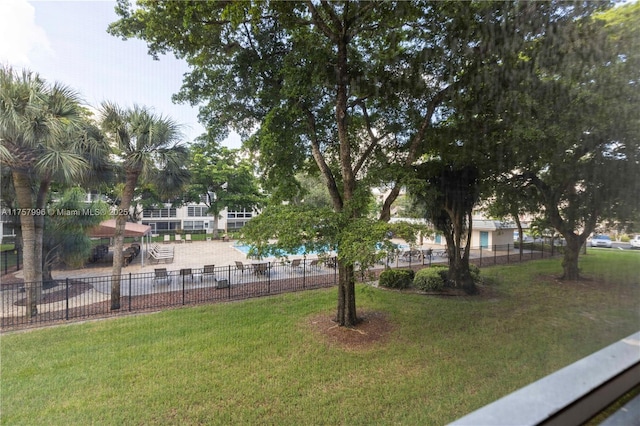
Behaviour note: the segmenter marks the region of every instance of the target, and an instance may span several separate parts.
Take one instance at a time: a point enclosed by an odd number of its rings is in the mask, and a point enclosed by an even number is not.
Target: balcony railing
[[[504,425],[559,425],[564,426],[581,425],[595,416],[632,389],[640,384],[640,331],[510,394],[453,422],[449,426]],[[640,396],[602,423],[613,425],[636,425],[640,423]],[[627,422],[630,415],[633,421]]]

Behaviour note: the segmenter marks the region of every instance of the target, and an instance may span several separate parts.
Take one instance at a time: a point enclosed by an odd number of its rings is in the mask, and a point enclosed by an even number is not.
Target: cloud
[[[45,31],[35,23],[35,9],[25,0],[2,0],[0,3],[0,63],[8,63],[14,66],[30,66],[32,55],[42,55],[53,56],[54,53],[51,47]]]

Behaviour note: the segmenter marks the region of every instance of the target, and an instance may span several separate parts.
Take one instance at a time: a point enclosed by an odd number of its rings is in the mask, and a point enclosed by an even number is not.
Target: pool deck
[[[153,273],[155,268],[165,268],[169,271],[177,271],[184,268],[200,269],[207,265],[215,265],[216,268],[229,265],[235,265],[236,260],[247,264],[256,263],[256,260],[247,258],[246,254],[235,247],[236,241],[225,242],[213,240],[215,241],[199,241],[165,244],[159,243],[163,247],[173,247],[174,253],[173,261],[168,263],[151,264],[146,251],[151,247],[144,247],[142,253],[134,259],[132,263],[122,269],[122,274],[131,274]],[[111,264],[113,247],[108,255],[100,261],[78,269],[58,269],[53,271],[53,279],[111,276],[112,270]],[[11,278],[22,279],[22,270],[2,277],[9,282]],[[414,247],[419,250],[431,248],[442,251],[442,247],[429,244]],[[273,257],[264,259],[260,262],[270,261],[274,262],[279,260]],[[303,258],[303,255],[290,255],[289,259]],[[392,241],[403,246],[407,243],[402,240]],[[443,259],[434,257],[433,263],[446,261]],[[316,259],[317,255],[309,255],[306,259]],[[473,251],[471,257],[476,257]]]

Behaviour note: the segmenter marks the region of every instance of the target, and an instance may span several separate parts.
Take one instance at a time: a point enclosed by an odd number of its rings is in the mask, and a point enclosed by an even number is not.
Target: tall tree
[[[124,230],[136,187],[140,181],[153,181],[157,183],[156,187],[165,191],[162,195],[167,196],[180,189],[188,182],[189,176],[186,166],[188,159],[188,150],[181,143],[181,135],[178,124],[169,118],[155,114],[147,108],[138,106],[128,109],[123,109],[113,103],[103,103],[101,110],[101,124],[120,162],[124,179],[124,184],[120,204],[117,208],[112,277],[111,310],[120,309],[120,292],[121,272],[123,264]]]
[[[478,292],[469,267],[469,261],[472,226],[472,211],[480,196],[480,175],[477,166],[445,163],[440,160],[431,160],[423,163],[417,167],[417,177],[422,186],[415,183],[411,190],[417,200],[423,204],[428,218],[437,230],[443,233],[447,243],[447,247],[449,263],[448,280],[453,287],[462,288],[467,294],[474,294]]]
[[[521,82],[520,92],[528,108],[515,108],[510,111],[512,123],[526,118],[526,123],[516,125],[523,130],[515,156],[519,161],[518,171],[512,179],[519,185],[529,185],[535,189],[548,221],[566,240],[562,277],[571,281],[579,278],[578,256],[581,248],[600,220],[615,217],[623,219],[638,211],[640,204],[636,196],[640,189],[640,123],[637,112],[640,108],[640,71],[638,50],[640,31],[640,7],[636,4],[613,9],[605,14],[568,22],[523,52],[522,59],[532,64],[534,72],[529,80]]]
[[[283,199],[292,195],[286,192],[298,171],[308,166],[307,160],[311,157],[328,188],[334,211],[344,216],[342,224],[358,220],[368,200],[368,186],[376,182],[372,173],[388,163],[384,152],[407,149],[404,143],[391,139],[380,118],[369,116],[366,95],[360,96],[358,87],[381,91],[389,89],[364,72],[393,74],[393,70],[386,70],[383,62],[393,52],[397,52],[403,40],[396,32],[404,24],[407,13],[417,13],[411,3],[395,5],[369,2],[309,3],[171,3],[165,4],[141,3],[135,11],[127,2],[119,2],[117,11],[123,19],[111,26],[112,33],[146,39],[153,55],[171,50],[188,61],[195,69],[186,79],[184,89],[177,99],[199,103],[205,101],[200,114],[211,130],[232,127],[244,131],[260,126],[251,143],[260,150],[260,160],[273,193]],[[357,324],[353,262],[339,255],[339,298],[336,319],[341,326]]]
[[[276,200],[290,198],[297,172],[315,167],[328,189],[334,211],[343,215],[345,225],[366,215],[370,187],[386,182],[392,188],[377,214],[380,219],[388,221],[392,205],[421,154],[430,151],[431,131],[451,113],[445,103],[464,93],[468,85],[478,85],[511,66],[525,42],[541,32],[560,16],[574,16],[591,7],[587,4],[500,2],[393,2],[337,1],[212,3],[198,2],[137,2],[135,10],[127,0],[120,0],[116,9],[121,19],[109,27],[112,34],[146,40],[153,56],[171,51],[188,61],[192,69],[175,99],[201,105],[200,117],[214,134],[229,127],[248,134],[258,128],[249,142],[259,152],[267,183]],[[339,298],[336,319],[343,326],[357,323],[352,263],[339,255]]]
[[[239,151],[220,146],[216,143],[205,139],[191,145],[190,149],[191,155],[190,169],[192,178],[190,188],[192,194],[191,201],[203,201],[208,207],[208,212],[214,216],[214,238],[218,238],[218,222],[220,213],[226,208],[237,210],[247,209],[252,211],[261,206],[263,197],[260,191],[253,164],[247,158],[242,158]]]
[[[60,83],[48,84],[36,74],[26,70],[19,73],[8,67],[2,67],[0,74],[0,162],[11,169],[17,203],[20,210],[20,220],[23,243],[23,262],[27,304],[27,316],[34,316],[37,312],[37,302],[42,290],[42,254],[45,210],[49,189],[53,181],[70,181],[81,176],[87,168],[87,163],[80,153],[78,131],[83,120],[78,94]]]

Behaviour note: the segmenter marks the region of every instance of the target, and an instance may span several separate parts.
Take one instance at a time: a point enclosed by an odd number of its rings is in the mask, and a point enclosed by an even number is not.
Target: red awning
[[[116,223],[115,219],[111,219],[102,222],[95,228],[90,231],[90,237],[100,238],[109,237],[114,237]],[[131,237],[142,236],[151,234],[151,226],[128,222],[126,222],[125,227],[125,237]]]

